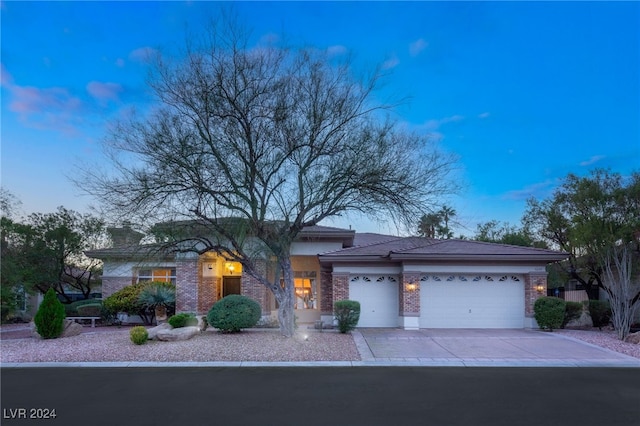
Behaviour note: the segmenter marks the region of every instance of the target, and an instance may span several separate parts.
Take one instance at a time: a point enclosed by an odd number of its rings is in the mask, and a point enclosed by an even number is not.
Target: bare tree
[[[378,69],[370,78],[355,78],[350,60],[339,61],[317,49],[249,45],[247,34],[236,23],[213,24],[201,47],[189,42],[185,55],[172,62],[160,57],[154,64],[150,86],[159,101],[156,109],[145,117],[117,122],[107,140],[114,172],[105,174],[89,173],[83,187],[128,220],[152,219],[197,221],[199,232],[170,239],[177,250],[214,251],[243,265],[243,270],[272,291],[279,305],[279,318],[282,335],[291,336],[294,330],[294,283],[290,257],[290,247],[298,232],[327,218],[354,211],[376,218],[387,218],[403,224],[415,223],[421,211],[453,187],[446,178],[455,160],[435,150],[425,138],[401,129],[389,116],[390,106],[376,102],[374,92],[382,76]],[[275,274],[266,274],[256,267],[256,253],[275,261]]]
[[[637,296],[640,291],[640,281],[636,278],[633,282],[634,270],[634,266],[637,268],[637,263],[634,265],[634,254],[632,248],[627,244],[623,244],[614,247],[608,251],[603,260],[604,270],[604,274],[603,287],[608,296],[611,308],[611,318],[615,329],[619,338],[623,340],[627,337],[633,320],[636,309],[640,306],[640,301]]]

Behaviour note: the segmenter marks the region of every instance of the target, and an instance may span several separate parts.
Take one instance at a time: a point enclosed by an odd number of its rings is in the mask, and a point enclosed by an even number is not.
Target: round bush
[[[181,328],[187,326],[198,326],[198,320],[194,315],[186,313],[180,313],[173,316],[168,319],[168,323],[174,328]]]
[[[550,330],[557,329],[561,327],[565,316],[566,304],[564,300],[556,297],[541,297],[534,302],[534,317],[540,328]]]
[[[213,327],[225,332],[238,332],[245,328],[249,328],[255,326],[259,320],[261,315],[261,309],[259,304],[253,300],[245,296],[237,295],[228,295],[215,303],[207,315],[207,322]]]
[[[130,331],[130,338],[133,343],[137,345],[141,345],[145,343],[148,339],[148,333],[145,327],[141,326],[135,326],[137,327],[133,327]]]
[[[43,300],[39,307],[34,319],[37,333],[44,339],[50,339],[59,337],[62,333],[64,328],[65,310],[63,305],[58,299],[54,290],[50,288],[45,295]]]

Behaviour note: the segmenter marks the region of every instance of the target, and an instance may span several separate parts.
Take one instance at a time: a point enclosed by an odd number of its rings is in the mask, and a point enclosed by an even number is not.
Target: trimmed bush
[[[555,297],[541,297],[534,302],[534,317],[540,328],[552,331],[561,327],[565,316],[565,310],[566,302],[562,299]]]
[[[565,310],[564,319],[562,325],[563,329],[570,321],[578,319],[581,317],[584,307],[581,302],[565,301]]]
[[[102,307],[102,299],[96,298],[81,300],[67,304],[63,304],[65,311],[67,317],[72,316],[88,316],[86,315],[79,315],[78,308],[85,305],[93,305],[98,304]]]
[[[87,316],[100,317],[102,310],[102,303],[94,303],[92,304],[83,304],[77,308],[78,316]]]
[[[593,322],[594,327],[597,327],[601,330],[603,326],[607,326],[609,324],[611,315],[611,310],[609,302],[605,300],[589,300],[588,308]]]
[[[141,284],[136,284],[127,286],[107,297],[103,302],[104,307],[111,313],[116,314],[119,312],[124,312],[130,314],[137,314],[145,308],[138,301],[139,296],[145,286],[142,282]]]
[[[37,333],[44,339],[50,339],[59,337],[62,334],[64,326],[65,312],[63,304],[59,301],[55,292],[51,287],[45,295],[43,300],[34,318]]]
[[[255,326],[259,320],[261,315],[261,309],[259,304],[253,300],[245,296],[239,295],[228,295],[215,303],[207,315],[207,321],[211,326],[224,332],[238,332],[245,328],[249,328]]]
[[[360,302],[349,300],[342,300],[334,303],[334,313],[335,317],[338,322],[338,328],[341,333],[346,333],[354,329],[359,321],[360,311]]]
[[[133,343],[137,345],[141,345],[147,342],[148,338],[148,332],[145,327],[141,326],[135,326],[137,327],[133,327],[130,331],[130,338]]]
[[[187,326],[197,326],[198,322],[197,318],[192,314],[184,313],[180,313],[173,316],[168,319],[168,323],[174,328],[181,328]]]

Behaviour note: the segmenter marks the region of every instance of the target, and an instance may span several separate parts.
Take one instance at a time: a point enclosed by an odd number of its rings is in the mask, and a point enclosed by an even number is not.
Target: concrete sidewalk
[[[397,329],[358,329],[352,333],[363,362],[367,365],[412,365],[435,366],[462,366],[573,367],[640,367],[640,359],[635,358],[559,334],[525,329],[424,329],[413,331]]]

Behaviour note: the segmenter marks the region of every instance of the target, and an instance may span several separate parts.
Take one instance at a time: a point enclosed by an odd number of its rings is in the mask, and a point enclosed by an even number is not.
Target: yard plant
[[[555,297],[541,297],[534,302],[534,317],[540,328],[552,331],[561,327],[565,316],[566,302],[562,299]]]
[[[197,326],[198,322],[197,318],[192,314],[184,313],[180,313],[173,316],[168,319],[168,323],[174,328],[181,328],[187,326]]]
[[[228,295],[215,303],[207,315],[207,322],[213,327],[225,332],[238,332],[245,328],[249,328],[255,326],[259,320],[261,315],[261,309],[259,304],[253,300],[245,296],[239,295]]]
[[[133,343],[137,345],[141,345],[145,343],[148,339],[148,332],[145,327],[141,326],[135,326],[137,327],[133,327],[130,331],[130,338]]]
[[[59,337],[62,333],[64,328],[65,310],[63,305],[57,298],[56,293],[53,289],[49,289],[45,295],[43,300],[34,318],[37,333],[44,339],[51,339]]]
[[[338,328],[341,333],[346,333],[354,329],[359,321],[360,311],[360,303],[357,301],[349,300],[335,301],[334,308],[334,314],[338,324]]]

